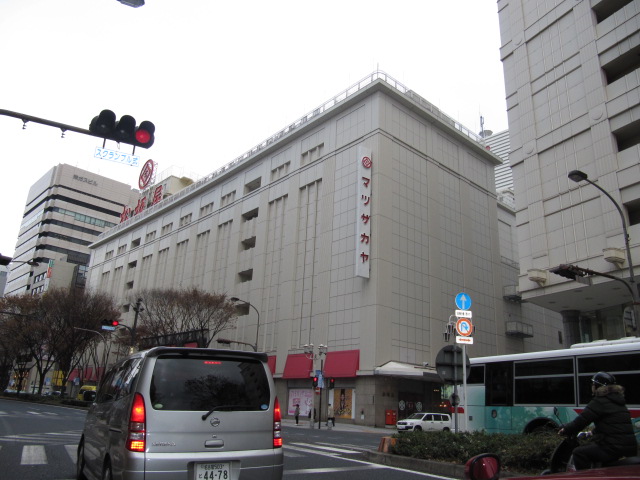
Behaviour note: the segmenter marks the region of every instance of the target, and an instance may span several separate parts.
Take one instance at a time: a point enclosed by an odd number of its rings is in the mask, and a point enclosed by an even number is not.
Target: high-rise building
[[[88,246],[97,239],[100,234],[118,224],[123,208],[136,200],[139,193],[128,185],[85,170],[59,163],[30,187],[14,255],[5,289],[5,296],[27,292],[38,293],[53,285],[64,287],[84,286],[90,257]],[[32,260],[40,264],[34,267],[25,263]]]
[[[610,0],[535,2],[524,0],[499,0],[498,5],[511,147],[510,160],[513,171],[520,256],[520,292],[525,301],[562,313],[566,346],[578,342],[638,335],[637,319],[631,314],[638,296],[633,266],[640,258],[640,87],[640,0]],[[553,273],[572,274],[566,270],[555,268],[568,264],[581,268],[577,281]],[[567,177],[573,171],[583,171],[572,176],[577,182]]]
[[[418,409],[438,408],[444,397],[434,363],[440,349],[454,338],[443,335],[455,327],[456,297],[472,314],[475,327],[470,355],[484,355],[539,350],[558,346],[559,315],[520,301],[515,285],[518,274],[513,210],[497,205],[493,167],[502,163],[478,137],[414,92],[382,72],[376,72],[272,136],[236,160],[102,234],[91,247],[90,287],[113,294],[123,308],[123,322],[133,325],[136,292],[155,287],[195,287],[241,299],[237,328],[221,333],[236,348],[256,348],[267,352],[281,400],[291,415],[294,403],[314,402],[310,375],[323,368],[324,377],[335,377],[335,388],[330,394],[339,417],[361,423],[384,425],[386,411],[397,411],[400,418]],[[314,344],[315,364],[309,345]]]

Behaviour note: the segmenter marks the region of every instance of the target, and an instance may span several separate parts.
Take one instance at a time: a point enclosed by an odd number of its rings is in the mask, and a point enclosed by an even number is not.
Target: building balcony
[[[534,336],[533,331],[533,326],[519,321],[506,321],[505,324],[506,331],[505,332],[506,335],[511,337],[526,338],[530,338]]]

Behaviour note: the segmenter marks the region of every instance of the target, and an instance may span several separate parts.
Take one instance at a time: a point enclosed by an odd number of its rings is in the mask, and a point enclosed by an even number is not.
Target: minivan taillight
[[[276,396],[274,404],[273,425],[273,448],[279,448],[283,446],[283,441],[281,433],[281,412],[279,402]]]
[[[136,393],[134,397],[133,403],[131,408],[129,426],[126,448],[131,451],[138,452],[144,452],[146,444],[146,416],[144,399],[140,393]]]

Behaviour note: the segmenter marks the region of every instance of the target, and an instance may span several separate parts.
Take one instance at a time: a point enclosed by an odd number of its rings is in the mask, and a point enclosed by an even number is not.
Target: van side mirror
[[[499,458],[497,455],[489,453],[484,453],[473,457],[466,462],[465,466],[464,479],[467,480],[497,480],[499,477],[501,463]]]

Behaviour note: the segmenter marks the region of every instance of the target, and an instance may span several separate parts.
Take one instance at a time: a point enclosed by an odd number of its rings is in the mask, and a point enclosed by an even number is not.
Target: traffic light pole
[[[21,119],[23,123],[23,128],[26,128],[26,123],[31,122],[36,123],[52,127],[59,128],[62,132],[63,137],[67,130],[82,134],[101,138],[94,134],[88,130],[58,122],[48,120],[17,112],[0,109],[0,115]]]

